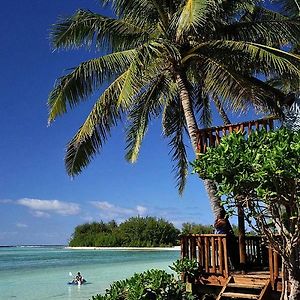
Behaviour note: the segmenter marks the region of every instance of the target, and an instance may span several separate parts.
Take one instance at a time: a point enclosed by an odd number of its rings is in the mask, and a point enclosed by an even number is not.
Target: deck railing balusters
[[[196,259],[198,263],[200,274],[207,276],[223,276],[223,278],[228,278],[229,274],[227,241],[225,234],[193,234],[191,235],[183,236],[181,239],[181,256],[182,258],[186,257],[190,259]],[[268,260],[267,248],[262,242],[261,236],[246,236],[247,264],[256,268],[260,268],[262,271],[265,267],[269,267],[270,273],[270,280],[273,287],[278,280],[279,274],[280,257],[274,250],[269,248],[269,258]]]
[[[244,122],[236,124],[231,124],[218,127],[207,128],[205,129],[200,129],[197,133],[197,149],[198,153],[205,153],[208,147],[213,147],[219,144],[222,137],[233,132],[239,132],[245,133],[245,137],[249,136],[254,130],[258,131],[264,128],[268,131],[269,130],[273,130],[274,126],[274,121],[278,118],[269,118],[265,119],[261,119],[253,121]]]

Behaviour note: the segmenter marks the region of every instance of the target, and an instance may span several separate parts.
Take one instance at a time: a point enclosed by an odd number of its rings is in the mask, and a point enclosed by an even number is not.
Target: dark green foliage
[[[276,131],[267,132],[263,130],[254,133],[246,140],[242,133],[234,133],[222,139],[220,145],[215,148],[209,148],[207,153],[200,155],[199,159],[193,163],[194,171],[200,175],[200,177],[215,180],[218,184],[219,195],[225,195],[224,204],[235,206],[237,199],[243,199],[245,208],[251,210],[251,216],[256,217],[262,213],[253,209],[254,205],[260,205],[261,202],[268,206],[276,201],[280,203],[284,206],[289,204],[288,198],[300,202],[299,180],[300,176],[300,133],[292,132],[285,128],[282,128]]]
[[[154,270],[154,269],[132,276],[131,278],[115,282],[107,289],[105,294],[101,295],[93,296],[91,300],[192,300],[196,298],[189,293],[185,292],[184,285],[179,281],[177,281],[173,274],[169,274],[162,270]]]
[[[299,266],[299,255],[298,251],[300,244],[300,132],[293,132],[284,127],[276,131],[256,131],[246,139],[242,133],[234,133],[222,139],[220,145],[215,148],[211,148],[197,160],[193,163],[194,170],[203,178],[215,180],[218,184],[219,195],[224,195],[225,204],[234,207],[237,203],[243,206],[246,218],[252,228],[261,234],[268,244],[272,246],[281,257],[286,274],[288,274],[291,293],[289,299],[299,299],[299,285],[300,281]],[[284,295],[284,288],[281,295]]]
[[[176,244],[178,239],[179,230],[175,228],[173,224],[162,219],[158,219],[151,217],[141,218],[143,217],[133,217],[123,223],[119,225],[119,231],[122,236],[123,240],[123,246],[135,246],[139,247],[160,246],[170,246]]]
[[[183,273],[188,277],[190,283],[196,276],[197,276],[199,268],[198,263],[196,259],[193,259],[191,260],[185,257],[185,258],[177,260],[172,264],[174,265],[169,267],[179,275]]]
[[[124,246],[125,247],[144,247],[167,246],[172,246],[178,243],[179,230],[175,228],[173,224],[162,219],[158,219],[153,217],[132,217],[118,226],[114,220],[107,223],[102,222],[98,223],[84,224],[76,227],[69,244],[71,246],[112,247]]]
[[[182,233],[183,235],[192,234],[207,234],[214,233],[214,227],[211,225],[205,225],[193,223],[183,223],[182,226]]]
[[[294,133],[285,128],[275,131],[267,132],[264,130],[255,132],[246,140],[243,134],[239,133],[234,133],[222,139],[220,145],[215,148],[209,148],[206,154],[202,154],[193,164],[194,170],[200,177],[212,179],[219,183],[219,194],[228,196],[245,194],[251,195],[255,194],[258,199],[262,199],[269,201],[284,194],[288,197],[291,188],[295,188],[300,177],[300,133]]]

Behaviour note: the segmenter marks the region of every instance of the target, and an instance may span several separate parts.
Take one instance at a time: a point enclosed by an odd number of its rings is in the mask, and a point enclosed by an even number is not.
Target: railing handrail
[[[247,126],[250,124],[252,124],[252,126],[258,123],[260,125],[265,123],[269,121],[279,120],[279,118],[274,116],[269,116],[271,117],[267,117],[259,119],[247,121],[236,123],[224,125],[217,126],[205,128],[202,128],[198,129],[197,133],[200,133],[208,131],[214,131],[218,130],[220,131],[223,129],[228,129],[231,127],[237,127],[243,125],[246,127]]]
[[[240,131],[244,133],[247,137],[254,131],[260,130],[260,127],[263,126],[267,130],[272,130],[274,127],[274,120],[279,119],[276,117],[270,117],[249,121],[239,123],[207,128],[200,129],[196,132],[197,140],[197,152],[198,154],[206,152],[208,147],[214,147],[219,144],[221,139],[225,136],[235,131],[236,132]]]
[[[199,266],[200,273],[208,275],[222,275],[225,279],[229,276],[227,244],[227,234],[188,234],[181,236],[181,256],[182,258],[186,257],[190,259],[197,259]],[[249,262],[255,266],[264,267],[269,266],[271,284],[274,290],[279,274],[279,255],[270,247],[263,245],[258,241],[263,238],[259,236],[246,236],[246,243],[248,248]],[[265,249],[267,252],[265,258],[264,254]]]
[[[181,236],[185,237],[225,237],[228,235],[224,234],[186,234]]]

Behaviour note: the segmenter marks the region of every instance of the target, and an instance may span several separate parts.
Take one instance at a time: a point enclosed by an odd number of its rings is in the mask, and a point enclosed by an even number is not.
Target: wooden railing
[[[200,129],[197,133],[197,153],[205,153],[208,147],[214,147],[220,143],[221,138],[233,132],[244,132],[246,137],[250,135],[253,131],[257,131],[263,128],[267,130],[272,130],[274,127],[274,121],[278,118],[272,117],[268,118],[250,121],[234,124],[225,125],[223,126]]]
[[[231,271],[229,264],[229,253],[239,253],[233,249],[234,247],[238,247],[238,239],[234,243],[234,239],[229,244],[227,249],[227,239],[225,234],[192,234],[181,237],[181,257],[183,258],[196,259],[199,267],[199,273],[203,275],[222,275],[225,279],[229,277]],[[276,284],[278,281],[280,264],[281,264],[279,255],[272,249],[265,246],[262,242],[261,237],[255,236],[246,236],[245,239],[246,245],[247,267],[248,271],[264,271],[269,269],[270,273],[270,279],[273,289],[276,289]]]
[[[183,236],[181,240],[181,256],[182,258],[186,257],[190,259],[196,259],[198,263],[199,267],[199,271],[201,274],[212,275],[221,275],[227,278],[229,274],[226,235],[222,234],[199,234],[193,235]]]
[[[262,242],[262,241],[261,237],[257,236],[246,236],[245,238],[246,250],[246,263],[248,267],[253,268],[260,268],[261,270],[265,268],[269,267],[268,256],[268,248]]]
[[[281,262],[280,256],[278,254],[275,250],[270,247],[268,250],[269,256],[269,264],[270,276],[270,280],[273,290],[275,289],[275,290],[277,289],[276,285],[278,281],[279,275],[279,270]]]

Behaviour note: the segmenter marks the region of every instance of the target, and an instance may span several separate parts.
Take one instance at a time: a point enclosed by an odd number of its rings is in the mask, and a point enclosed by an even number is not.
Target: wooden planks
[[[270,280],[265,278],[264,276],[260,277],[258,276],[242,275],[237,276],[230,276],[229,279],[223,287],[219,295],[218,294],[217,300],[240,299],[247,299],[249,300],[254,299],[261,300],[265,300],[269,299],[271,289],[270,288]],[[244,282],[240,280],[245,280]]]

